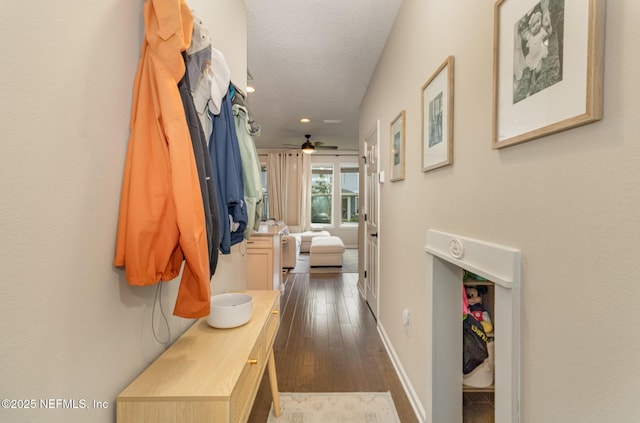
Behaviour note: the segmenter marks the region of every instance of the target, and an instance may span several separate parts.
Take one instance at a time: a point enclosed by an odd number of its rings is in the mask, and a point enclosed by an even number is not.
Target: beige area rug
[[[323,423],[327,422],[334,423],[400,423],[390,392],[345,392],[343,393],[280,393],[281,416],[276,418],[273,414],[273,404],[267,423]]]
[[[347,248],[343,254],[343,266],[311,267],[309,264],[309,253],[300,253],[295,268],[291,269],[290,273],[313,273],[311,274],[320,273],[358,273],[358,248]]]

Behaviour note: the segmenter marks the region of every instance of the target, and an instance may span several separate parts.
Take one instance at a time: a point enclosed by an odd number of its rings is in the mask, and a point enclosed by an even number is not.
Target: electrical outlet
[[[409,326],[410,324],[410,313],[408,308],[404,308],[402,314],[402,321],[404,326]]]

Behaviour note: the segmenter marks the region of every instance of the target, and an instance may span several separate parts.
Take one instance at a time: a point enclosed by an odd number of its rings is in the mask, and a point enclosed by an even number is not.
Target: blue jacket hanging
[[[221,234],[220,251],[224,254],[229,254],[231,246],[241,242],[248,219],[246,205],[244,201],[244,187],[241,158],[229,93],[222,100],[220,113],[216,115],[209,113],[213,126],[208,148],[212,164],[214,168],[218,200],[220,211]]]

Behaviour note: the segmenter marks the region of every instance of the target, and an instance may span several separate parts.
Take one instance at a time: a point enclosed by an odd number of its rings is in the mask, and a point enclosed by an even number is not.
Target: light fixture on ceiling
[[[310,119],[308,118],[301,118],[300,121],[302,123],[309,123],[310,121]]]
[[[311,134],[307,134],[305,135],[306,141],[302,144],[301,148],[304,154],[309,154],[309,155],[314,153],[315,151],[315,147],[310,141]]]
[[[255,92],[255,88],[253,86],[249,86],[249,84],[246,88],[247,93],[251,93]]]

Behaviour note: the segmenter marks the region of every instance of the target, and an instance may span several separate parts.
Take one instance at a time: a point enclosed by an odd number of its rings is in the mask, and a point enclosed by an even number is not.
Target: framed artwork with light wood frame
[[[390,150],[391,162],[391,181],[396,181],[403,180],[405,176],[405,110],[402,110],[392,121],[390,126],[391,130]]]
[[[494,54],[493,131],[492,147],[496,149],[532,140],[602,119],[603,87],[603,65],[605,0],[497,0],[494,9]]]
[[[454,56],[449,56],[437,69],[422,87],[421,93],[422,103],[422,171],[425,172],[448,165],[453,164],[453,124],[454,82]]]

